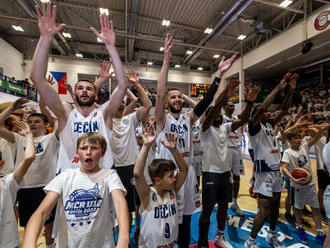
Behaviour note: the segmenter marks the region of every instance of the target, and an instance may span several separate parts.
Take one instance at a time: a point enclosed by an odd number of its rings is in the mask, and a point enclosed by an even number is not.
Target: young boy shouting
[[[114,237],[112,230],[112,215],[113,203],[119,225],[119,235],[118,242],[116,247],[128,248],[129,236],[129,227],[128,210],[124,194],[126,192],[118,176],[114,170],[102,169],[99,166],[99,161],[105,153],[107,144],[105,138],[100,134],[95,132],[91,132],[82,135],[77,142],[77,153],[81,163],[81,167],[76,169],[70,169],[56,176],[44,189],[47,193],[46,197],[30,219],[27,226],[23,245],[26,247],[36,247],[36,243],[42,227],[49,214],[57,202],[63,213],[60,220],[57,247],[115,247]]]
[[[177,239],[179,223],[178,217],[177,194],[184,182],[188,171],[188,167],[184,159],[176,148],[176,137],[172,134],[166,133],[166,141],[161,143],[172,153],[179,170],[175,176],[176,167],[174,161],[163,159],[155,159],[148,167],[149,174],[152,181],[153,187],[149,187],[144,176],[144,169],[150,148],[156,139],[153,126],[149,126],[143,133],[143,144],[134,168],[135,186],[141,201],[141,206],[140,210],[142,218],[141,231],[139,241],[139,247],[147,248],[166,247],[172,247]]]

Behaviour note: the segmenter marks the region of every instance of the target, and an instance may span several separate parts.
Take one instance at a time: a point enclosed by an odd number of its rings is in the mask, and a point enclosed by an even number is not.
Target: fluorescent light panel
[[[50,0],[39,0],[43,3],[47,3],[51,1]]]
[[[178,63],[177,65],[176,63],[175,68],[180,68],[181,67]]]
[[[244,40],[246,37],[246,35],[242,34],[238,36],[237,39],[240,40]]]
[[[79,53],[74,54],[77,56],[75,57],[82,58],[83,58],[83,54]]]
[[[203,69],[203,67],[198,67],[197,69],[198,71],[202,71]]]
[[[282,3],[278,6],[285,8],[290,5],[293,1],[291,0],[286,0],[282,1]]]
[[[206,28],[204,31],[204,33],[209,34],[213,32],[213,29],[211,28]]]
[[[17,31],[24,32],[24,29],[20,26],[18,26],[12,25],[12,28]]]
[[[160,51],[164,51],[164,47],[160,47],[159,49]]]
[[[147,61],[147,65],[151,66],[152,64],[153,66],[153,62],[149,61],[148,63]]]
[[[219,54],[215,54],[213,57],[213,58],[217,59],[221,56]]]
[[[100,14],[104,14],[109,15],[109,10],[106,8],[100,8]]]
[[[70,33],[62,32],[62,35],[67,38],[72,38]]]
[[[170,20],[163,19],[162,22],[162,26],[168,26],[166,27],[170,26]]]
[[[269,69],[275,66],[280,64],[282,62],[280,61],[279,61],[275,63],[266,67],[266,69]]]
[[[187,54],[189,55],[193,53],[193,51],[189,50],[187,50],[186,53]]]

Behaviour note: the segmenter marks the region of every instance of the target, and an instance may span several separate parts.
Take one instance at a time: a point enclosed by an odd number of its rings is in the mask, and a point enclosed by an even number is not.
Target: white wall
[[[23,54],[21,53],[1,38],[0,39],[0,65],[3,69],[3,74],[12,77],[14,77],[19,80],[24,79],[24,74],[22,70],[23,56]]]

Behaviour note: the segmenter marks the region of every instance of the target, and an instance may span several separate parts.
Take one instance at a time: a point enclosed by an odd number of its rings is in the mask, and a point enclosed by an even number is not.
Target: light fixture
[[[12,25],[13,29],[17,31],[24,32],[24,29],[20,26],[18,26]]]
[[[221,56],[219,54],[215,54],[213,57],[213,58],[217,59]]]
[[[278,6],[285,8],[290,5],[293,1],[291,0],[286,0],[282,1],[282,3]]]
[[[189,55],[193,53],[193,51],[191,50],[187,50],[186,53],[187,54]]]
[[[164,47],[160,47],[159,49],[160,51],[164,51]]]
[[[72,38],[70,33],[62,32],[62,35],[66,38]]]
[[[178,63],[177,65],[176,63],[175,68],[180,68],[181,67]]]
[[[51,1],[50,0],[39,0],[43,3],[47,3]]]
[[[148,67],[149,66],[153,65],[153,62],[149,61],[147,63]]]
[[[244,40],[246,37],[246,35],[242,34],[238,36],[237,39],[240,40]]]
[[[202,71],[203,69],[203,67],[198,67],[197,69],[198,71]]]
[[[75,57],[82,58],[83,58],[83,54],[79,53],[74,54],[77,56]]]
[[[166,27],[170,26],[170,20],[163,19],[162,22],[162,26],[168,26]]]
[[[104,42],[99,38],[97,38],[97,42],[102,43]]]
[[[265,67],[267,68],[265,69],[269,69],[278,65],[281,64],[281,61],[279,61],[275,63]]]
[[[211,28],[206,28],[204,31],[204,33],[208,34],[212,33],[213,29]]]
[[[100,14],[104,14],[109,15],[109,10],[106,8],[100,8]]]

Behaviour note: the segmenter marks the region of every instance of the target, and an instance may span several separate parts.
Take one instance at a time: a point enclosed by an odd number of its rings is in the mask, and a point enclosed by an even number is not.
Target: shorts
[[[273,197],[273,193],[277,192],[278,193],[282,191],[282,183],[280,171],[271,171],[267,172],[255,172],[255,177],[254,192],[257,193],[261,194],[268,197]]]
[[[242,153],[240,149],[241,149],[240,147],[236,148],[237,147],[229,147],[228,150],[229,160],[230,162],[229,167],[230,167],[233,174],[237,176],[244,175],[245,175],[244,166],[243,167],[242,157]]]
[[[319,204],[315,185],[309,185],[301,188],[292,188],[291,198],[292,204],[297,209],[302,210],[304,209],[304,205],[308,205],[312,208],[319,208]]]
[[[324,207],[326,214],[327,218],[330,219],[330,184],[326,189],[323,196],[323,201]]]
[[[126,196],[125,196],[127,203],[129,211],[129,212],[133,212],[136,210],[136,206],[140,206],[141,204],[136,190],[134,186],[134,176],[133,178],[134,165],[127,165],[129,166],[117,167],[116,166],[116,170],[119,177],[121,181],[127,192]]]
[[[232,201],[232,177],[230,171],[226,171],[228,172],[222,173],[203,172],[202,181],[202,199],[203,207],[212,208],[213,208],[216,203],[228,203]]]
[[[317,174],[318,182],[319,189],[324,190],[326,189],[329,184],[330,186],[330,178],[329,173],[325,168],[324,170],[320,169],[321,170],[317,170]]]
[[[26,227],[27,224],[30,218],[39,206],[43,200],[45,198],[46,194],[43,189],[43,187],[39,187],[37,188],[32,188],[20,189],[17,194],[18,207],[19,215],[19,222],[21,227]],[[54,207],[52,211],[45,224],[48,224],[53,222],[55,217],[56,207]]]

